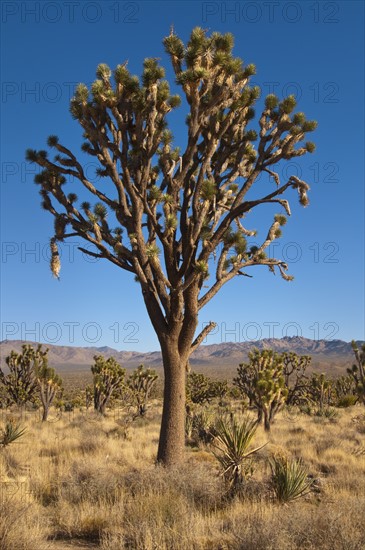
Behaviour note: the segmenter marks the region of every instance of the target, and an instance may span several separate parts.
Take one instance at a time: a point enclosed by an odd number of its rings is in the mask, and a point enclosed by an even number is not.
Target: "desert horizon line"
[[[344,340],[340,338],[326,339],[326,338],[315,339],[297,335],[293,336],[287,336],[280,337],[268,337],[257,339],[238,341],[229,341],[206,343],[201,343],[198,349],[211,347],[212,346],[235,345],[253,344],[255,343],[272,341],[303,340],[314,343],[325,342],[340,342],[346,344],[351,345],[352,340],[350,341]],[[87,346],[72,344],[74,343],[66,344],[61,344],[50,342],[43,342],[35,340],[17,339],[5,339],[0,341],[0,345],[10,343],[12,342],[17,343],[21,342],[27,344],[40,344],[44,346],[48,346],[68,348],[97,349],[101,349],[106,348],[118,352],[147,354],[156,353],[162,353],[157,349],[141,351],[137,349],[130,350],[113,348],[111,345],[87,345]],[[364,343],[365,340],[357,339],[353,339],[358,345]]]

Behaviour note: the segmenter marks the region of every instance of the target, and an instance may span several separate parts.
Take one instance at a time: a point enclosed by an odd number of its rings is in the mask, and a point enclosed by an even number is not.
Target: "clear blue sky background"
[[[204,2],[118,1],[80,2],[2,2],[2,23],[1,238],[2,242],[1,261],[1,339],[26,339],[65,345],[108,345],[119,349],[154,350],[158,345],[133,276],[104,261],[92,262],[77,251],[78,240],[62,248],[61,282],[52,278],[48,265],[48,241],[52,234],[53,218],[40,209],[38,189],[33,183],[33,167],[24,163],[25,148],[44,148],[47,135],[57,134],[62,142],[77,152],[81,143],[81,129],[68,113],[69,100],[77,82],[90,83],[95,77],[95,68],[102,61],[113,67],[128,59],[130,71],[139,75],[144,57],[161,57],[163,65],[169,65],[161,42],[173,23],[177,32],[185,41],[194,26],[235,34],[235,54],[258,67],[254,82],[261,86],[263,96],[274,90],[280,96],[295,93],[298,99],[298,108],[320,123],[313,137],[318,150],[279,170],[283,178],[292,173],[298,174],[311,185],[310,206],[305,209],[298,206],[295,192],[290,196],[293,211],[274,252],[287,260],[295,280],[289,283],[259,267],[251,271],[252,279],[241,277],[227,285],[200,315],[200,326],[211,319],[218,323],[217,333],[208,337],[208,343],[300,334],[312,338],[364,339],[364,2]],[[171,118],[177,145],[185,141],[185,112]],[[265,214],[259,219],[252,218],[250,227],[261,227]]]

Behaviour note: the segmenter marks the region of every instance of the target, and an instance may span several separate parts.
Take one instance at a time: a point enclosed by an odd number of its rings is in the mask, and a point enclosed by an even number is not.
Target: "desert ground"
[[[252,459],[250,472],[238,493],[230,497],[211,443],[198,441],[187,446],[185,464],[178,469],[167,470],[155,464],[161,411],[161,399],[154,399],[145,417],[128,422],[124,410],[110,410],[104,418],[82,409],[60,414],[53,411],[48,422],[40,422],[39,412],[1,412],[1,427],[11,418],[26,428],[25,434],[9,446],[0,450],[0,545],[3,550],[53,550],[84,548],[154,550],[291,550],[298,549],[359,550],[365,547],[364,511],[365,504],[365,410],[359,405],[337,410],[328,417],[310,416],[293,410],[279,413],[269,435],[259,426],[253,443],[255,447],[267,443]],[[277,455],[300,458],[307,469],[312,484],[310,493],[287,504],[277,502],[270,479],[269,458]],[[233,404],[238,419],[241,414],[239,401]],[[208,415],[216,413],[211,406]]]

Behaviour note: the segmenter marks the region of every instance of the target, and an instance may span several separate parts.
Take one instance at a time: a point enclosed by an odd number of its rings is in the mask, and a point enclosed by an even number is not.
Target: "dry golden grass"
[[[78,548],[99,548],[103,550],[314,550],[359,550],[365,547],[364,513],[365,507],[365,434],[362,408],[358,406],[341,410],[336,418],[331,420],[300,415],[296,417],[279,415],[269,436],[260,427],[256,435],[255,445],[270,441],[255,458],[255,471],[240,495],[229,500],[215,459],[208,447],[188,448],[185,467],[168,471],[154,464],[160,421],[160,405],[156,400],[145,418],[137,421],[129,426],[127,439],[122,416],[110,411],[108,418],[100,420],[91,413],[71,413],[52,423],[40,423],[35,415],[28,414],[23,423],[27,428],[26,436],[0,452],[0,549],[5,550],[32,550]],[[285,506],[276,503],[270,490],[268,458],[276,453],[303,459],[314,482],[314,493]]]

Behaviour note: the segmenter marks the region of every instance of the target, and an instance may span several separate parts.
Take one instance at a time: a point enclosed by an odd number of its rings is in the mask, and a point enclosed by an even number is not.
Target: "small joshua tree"
[[[307,387],[308,396],[311,401],[318,405],[319,411],[321,414],[324,410],[324,409],[330,405],[331,401],[333,385],[331,380],[327,378],[325,373],[317,374],[318,373],[313,373]]]
[[[30,344],[23,344],[21,354],[12,350],[9,355],[5,360],[10,372],[6,376],[0,367],[0,381],[6,389],[10,402],[22,407],[28,402],[34,399],[37,389],[36,371],[43,363],[49,350],[42,351],[42,346],[40,345],[35,349]]]
[[[190,372],[187,377],[186,392],[186,396],[187,410],[193,404],[203,405],[204,403],[208,403],[214,398],[218,397],[220,404],[228,392],[228,385],[227,381],[220,381],[212,380],[207,376],[202,373]]]
[[[93,375],[94,401],[94,409],[101,414],[105,414],[106,407],[112,396],[117,390],[121,388],[124,382],[125,370],[113,357],[106,359],[101,355],[95,355],[94,358],[95,364],[90,368]]]
[[[307,377],[305,374],[307,368],[311,362],[311,357],[307,355],[299,356],[293,352],[284,352],[281,356],[284,365],[283,369],[283,373],[285,381],[285,384],[288,390],[288,394],[286,400],[286,405],[298,405],[303,399],[305,393]]]
[[[131,391],[131,396],[132,402],[137,406],[137,416],[145,416],[147,409],[147,405],[149,397],[158,377],[157,373],[153,369],[147,368],[147,369],[141,364],[129,377],[127,381],[127,386]]]
[[[227,395],[229,391],[228,382],[227,380],[217,380],[211,382],[212,390],[214,397],[218,398],[218,402],[219,406],[223,406],[224,402],[224,399]]]
[[[46,421],[48,417],[49,411],[56,396],[62,392],[62,380],[53,368],[49,367],[48,364],[47,357],[43,356],[42,363],[37,368],[35,373],[38,390],[43,411],[42,416],[42,421]]]
[[[365,344],[362,345],[361,349],[359,349],[355,341],[352,341],[352,349],[353,349],[357,364],[353,364],[352,368],[347,369],[348,374],[349,374],[353,377],[356,387],[356,392],[358,396],[359,401],[365,405]]]
[[[242,393],[248,396],[250,402],[257,410],[257,419],[258,423],[264,422],[264,427],[266,431],[270,431],[271,424],[276,414],[284,405],[288,394],[288,390],[285,385],[285,381],[283,372],[284,366],[281,355],[275,353],[271,350],[266,350],[260,351],[256,349],[249,353],[249,363],[241,363],[238,369],[238,377],[234,378],[233,384],[238,386]]]

